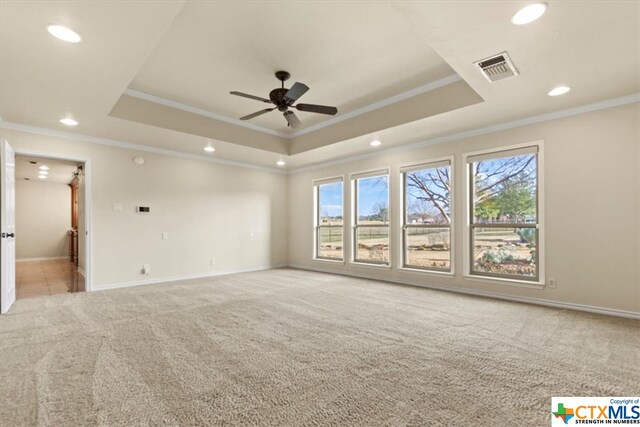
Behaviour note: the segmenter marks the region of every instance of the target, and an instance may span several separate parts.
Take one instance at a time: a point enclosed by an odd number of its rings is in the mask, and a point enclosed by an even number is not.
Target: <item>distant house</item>
[[[429,214],[410,214],[408,218],[409,222],[412,224],[432,224],[436,223],[439,219],[438,216],[433,216]]]

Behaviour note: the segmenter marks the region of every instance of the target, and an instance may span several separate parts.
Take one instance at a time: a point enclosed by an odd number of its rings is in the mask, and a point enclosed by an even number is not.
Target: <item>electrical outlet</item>
[[[162,240],[168,240],[169,238],[169,233],[165,231],[163,232],[162,233]]]
[[[210,261],[210,266],[215,266],[215,258],[211,258]]]
[[[148,264],[144,264],[142,268],[141,273],[142,274],[146,276],[149,275],[150,269]]]
[[[552,278],[548,280],[548,287],[554,289],[556,288],[557,284],[557,282],[555,278]]]

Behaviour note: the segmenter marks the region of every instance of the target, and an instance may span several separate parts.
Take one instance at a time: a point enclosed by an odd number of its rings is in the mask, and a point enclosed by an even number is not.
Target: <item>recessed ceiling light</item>
[[[559,96],[568,93],[571,89],[570,87],[566,86],[557,86],[548,92],[549,97],[550,96]]]
[[[45,179],[48,177],[45,175],[38,175],[38,178],[41,179]]]
[[[376,139],[372,141],[371,140],[370,145],[376,147],[376,146],[380,146],[382,143],[380,140]]]
[[[208,143],[207,146],[204,147],[204,150],[207,152],[215,152],[215,148],[210,144],[212,143]]]
[[[64,26],[60,25],[49,25],[47,28],[48,32],[55,37],[61,40],[72,43],[77,43],[81,41],[81,37],[74,31]]]
[[[534,3],[524,7],[521,9],[512,17],[511,22],[516,25],[522,25],[530,23],[540,18],[545,12],[547,7],[546,3],[538,2],[540,3]]]
[[[60,120],[61,123],[67,126],[77,126],[78,124],[79,123],[75,120],[70,118],[64,118]]]
[[[40,172],[39,170],[39,175],[43,175],[45,176],[49,174],[49,172],[45,170],[41,170]]]
[[[42,171],[46,171],[49,170],[49,167],[45,165],[42,165],[38,168]]]
[[[277,161],[276,164],[281,167],[285,165],[286,165],[285,161],[281,159]]]

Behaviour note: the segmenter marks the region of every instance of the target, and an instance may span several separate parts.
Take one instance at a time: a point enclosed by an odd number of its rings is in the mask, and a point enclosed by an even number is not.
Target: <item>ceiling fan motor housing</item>
[[[284,99],[285,95],[289,90],[285,88],[276,88],[270,92],[269,97],[273,104],[277,106],[278,110],[283,112],[286,111],[289,105],[287,103]]]

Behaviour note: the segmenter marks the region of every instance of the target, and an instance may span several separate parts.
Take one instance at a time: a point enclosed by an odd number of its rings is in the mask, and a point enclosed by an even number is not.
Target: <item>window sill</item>
[[[312,261],[316,261],[321,262],[333,264],[339,264],[344,265],[346,261],[342,260],[335,259],[317,258],[313,258]]]
[[[368,263],[356,261],[354,261],[350,262],[350,264],[355,266],[370,267],[387,269],[391,269],[391,265],[389,264],[384,264]]]
[[[495,284],[499,284],[540,290],[544,289],[545,285],[544,281],[535,282],[512,279],[501,278],[484,276],[472,275],[464,275],[464,279],[467,280],[481,282],[487,282]]]
[[[452,271],[450,272],[431,270],[407,267],[398,267],[398,271],[415,273],[431,275],[448,278],[452,278],[455,276],[455,272]]]

